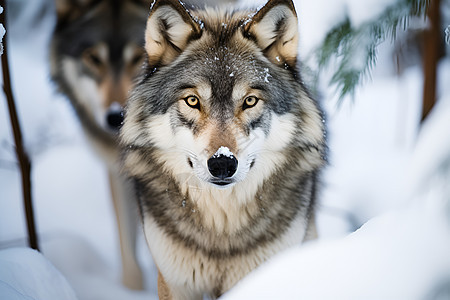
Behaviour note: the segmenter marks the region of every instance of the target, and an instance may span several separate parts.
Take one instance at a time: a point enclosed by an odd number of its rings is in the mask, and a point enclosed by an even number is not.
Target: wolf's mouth
[[[233,180],[211,180],[210,183],[220,186],[225,186],[230,184],[233,183]]]

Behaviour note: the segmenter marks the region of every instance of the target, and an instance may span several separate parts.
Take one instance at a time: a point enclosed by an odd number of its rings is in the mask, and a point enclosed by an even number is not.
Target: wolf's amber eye
[[[144,56],[144,55],[140,53],[140,54],[135,55],[132,59],[131,61],[131,65],[136,65],[138,64],[143,60]]]
[[[243,110],[253,107],[258,103],[259,99],[257,97],[253,96],[248,96],[250,97],[245,98],[243,105]]]
[[[89,57],[89,59],[94,65],[99,66],[103,63],[102,62],[100,58],[96,55],[94,54],[90,54]]]
[[[101,56],[93,50],[88,50],[84,52],[82,57],[83,59],[83,61],[91,70],[98,71],[103,67],[103,62]]]
[[[198,98],[194,96],[189,96],[184,99],[187,105],[191,107],[192,108],[199,109],[200,111],[200,103]]]

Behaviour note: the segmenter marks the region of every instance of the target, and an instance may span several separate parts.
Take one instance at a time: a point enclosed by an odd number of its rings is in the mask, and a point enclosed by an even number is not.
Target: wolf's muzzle
[[[232,155],[214,155],[208,159],[207,163],[210,174],[216,178],[225,181],[223,182],[231,183],[226,180],[234,175],[236,171],[238,166],[238,162],[236,158]],[[216,183],[220,185],[220,182]]]

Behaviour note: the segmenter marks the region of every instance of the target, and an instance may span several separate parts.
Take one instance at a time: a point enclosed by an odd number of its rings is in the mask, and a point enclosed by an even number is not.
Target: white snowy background
[[[330,155],[329,164],[324,173],[318,218],[319,240],[281,254],[249,276],[223,298],[232,299],[450,299],[450,59],[440,61],[438,81],[438,103],[423,126],[419,126],[422,92],[422,76],[420,63],[409,67],[400,76],[394,71],[393,45],[388,42],[380,45],[377,65],[370,80],[357,89],[354,97],[347,97],[338,109],[336,88],[328,85],[329,73],[325,72],[319,84],[321,93],[320,100],[327,114]],[[32,161],[32,179],[35,214],[43,256],[31,251],[14,248],[26,246],[26,229],[22,203],[20,178],[4,94],[0,93],[0,299],[20,299],[14,291],[39,299],[156,299],[156,273],[142,235],[139,240],[139,259],[145,271],[146,291],[130,291],[120,285],[120,253],[105,167],[88,146],[69,103],[50,82],[47,58],[49,39],[54,21],[52,0],[14,0],[10,3],[9,22],[7,28],[13,88],[26,146]],[[392,0],[314,0],[296,0],[300,26],[300,54],[303,59],[317,46],[331,27],[348,15],[353,25],[375,19]],[[449,20],[449,4],[444,2],[444,15]],[[59,296],[50,293],[51,286],[58,287]]]

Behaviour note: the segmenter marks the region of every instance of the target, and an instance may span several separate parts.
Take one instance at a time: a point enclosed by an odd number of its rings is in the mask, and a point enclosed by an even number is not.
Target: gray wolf
[[[67,96],[74,108],[89,142],[105,162],[108,167],[112,198],[118,223],[122,260],[123,283],[128,287],[134,289],[141,289],[143,284],[141,270],[136,260],[135,247],[139,216],[132,187],[125,177],[120,174],[118,138],[118,131],[123,119],[123,107],[127,98],[127,94],[140,71],[145,57],[144,44],[144,33],[149,4],[145,1],[129,0],[55,0],[57,19],[51,43],[50,65],[52,78],[61,92]]]
[[[159,271],[158,286],[160,299],[201,299],[203,295],[218,297],[231,288],[247,274],[277,253],[315,235],[314,214],[320,171],[325,163],[325,131],[322,112],[302,83],[297,63],[298,20],[292,0],[270,0],[259,10],[219,10],[215,9],[189,10],[178,0],[157,0],[152,3],[145,34],[146,69],[130,94],[127,104],[124,123],[120,135],[123,151],[122,158],[124,171],[134,183],[148,245]]]

